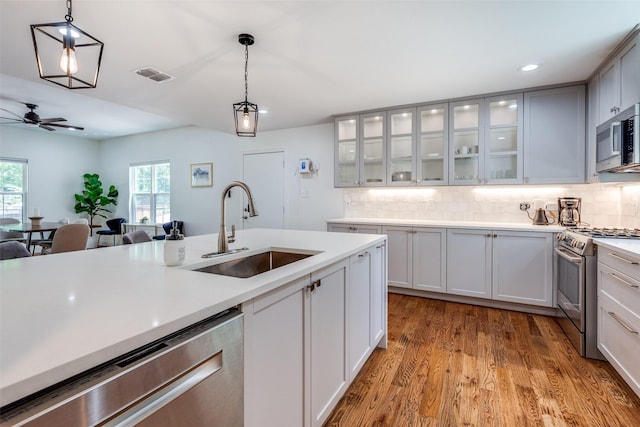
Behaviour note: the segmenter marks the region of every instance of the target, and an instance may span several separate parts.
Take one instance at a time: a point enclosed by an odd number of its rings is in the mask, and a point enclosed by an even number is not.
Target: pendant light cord
[[[73,21],[72,12],[72,0],[67,0],[66,2],[67,10],[68,8],[68,13],[65,17],[67,23],[71,23]]]
[[[247,103],[248,97],[248,45],[245,44],[245,103]]]

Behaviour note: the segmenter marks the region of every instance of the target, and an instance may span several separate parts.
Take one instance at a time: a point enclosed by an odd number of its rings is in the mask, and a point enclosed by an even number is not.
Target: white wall
[[[27,216],[33,214],[33,208],[38,207],[45,221],[57,221],[63,218],[76,218],[80,216],[74,212],[74,194],[83,191],[83,174],[99,172],[99,143],[88,139],[66,136],[59,132],[51,132],[36,128],[32,129],[16,126],[0,126],[0,157],[18,158],[28,160],[28,173]]]
[[[326,220],[343,216],[343,189],[334,189],[333,124],[320,125],[267,132],[259,132],[255,138],[236,138],[236,144],[241,153],[252,153],[279,150],[284,151],[285,161],[285,191],[286,213],[285,222],[286,228],[293,229],[316,230],[326,230]],[[309,158],[317,171],[311,174],[307,175],[297,173],[298,161],[302,158]]]
[[[290,228],[317,230],[326,230],[326,218],[343,216],[342,190],[333,188],[333,125],[322,125],[271,132],[259,132],[257,138],[239,138],[234,135],[193,127],[189,127],[112,139],[100,143],[100,165],[104,184],[115,184],[120,192],[119,203],[116,216],[129,217],[129,207],[128,168],[130,163],[163,160],[169,160],[171,164],[171,217],[185,221],[185,233],[189,235],[204,234],[217,232],[220,222],[220,200],[222,191],[231,181],[242,180],[242,153],[283,150],[285,154],[285,185],[288,208],[285,224]],[[190,163],[213,162],[213,187],[190,187]],[[310,157],[320,168],[319,172],[309,178],[302,178],[294,173],[300,157]],[[228,224],[239,224],[239,212],[240,192],[235,192],[228,204]],[[300,197],[300,188],[305,188],[308,197]]]

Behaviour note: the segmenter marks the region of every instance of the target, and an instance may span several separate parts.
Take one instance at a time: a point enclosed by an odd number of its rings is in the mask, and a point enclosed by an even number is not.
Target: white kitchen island
[[[186,262],[181,267],[168,267],[163,264],[163,241],[159,241],[46,256],[0,261],[0,406],[6,405],[229,308],[257,298],[340,262],[346,266],[370,247],[383,246],[387,237],[381,236],[302,231],[257,229],[239,232],[231,249],[245,247],[251,250],[212,259],[203,259],[200,255],[217,250],[217,234],[198,236],[186,238]],[[242,279],[198,272],[189,270],[249,255],[267,248],[280,248],[320,252],[310,257],[247,279]]]

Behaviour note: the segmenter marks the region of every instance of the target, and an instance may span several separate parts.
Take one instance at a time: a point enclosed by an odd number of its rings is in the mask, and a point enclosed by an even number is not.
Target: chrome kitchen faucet
[[[234,187],[239,187],[243,189],[247,195],[248,201],[248,213],[250,217],[254,217],[259,214],[255,208],[252,194],[248,186],[244,183],[240,181],[235,181],[231,183],[223,190],[221,198],[221,222],[219,231],[218,246],[218,253],[222,254],[228,252],[228,243],[231,243],[235,241],[235,226],[232,226],[232,232],[231,236],[227,237],[226,222],[226,197],[228,192]]]

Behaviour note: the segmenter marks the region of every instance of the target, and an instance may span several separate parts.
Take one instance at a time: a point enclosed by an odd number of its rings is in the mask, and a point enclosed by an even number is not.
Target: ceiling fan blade
[[[9,110],[2,108],[0,108],[0,110],[4,111],[14,116],[22,121],[23,119],[23,117]]]
[[[55,122],[68,121],[64,118],[47,118],[45,119],[40,119],[40,123],[48,123]]]
[[[49,126],[43,124],[39,124],[38,126],[43,129],[50,131],[54,131],[55,129]]]
[[[84,128],[82,127],[77,126],[60,124],[52,123],[41,123],[40,126],[44,125],[48,126],[52,127],[51,126],[55,127],[71,129],[76,130],[84,130]]]
[[[20,123],[24,120],[11,117],[0,117],[0,120],[10,120],[12,124],[13,123]]]

